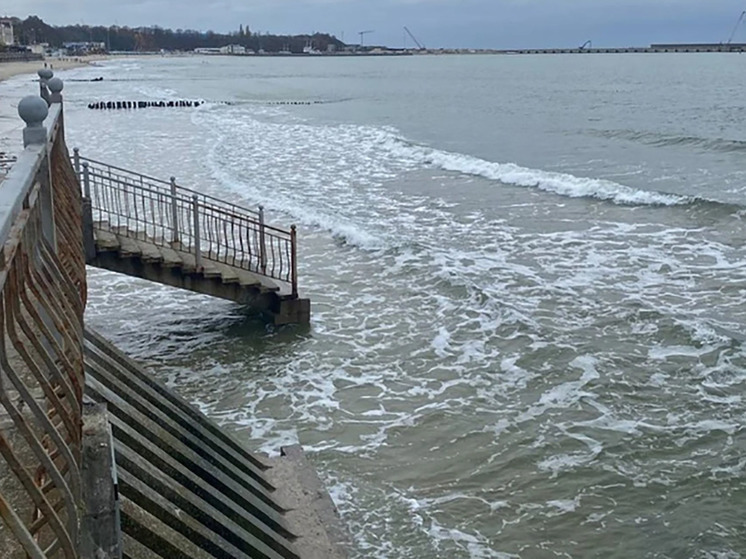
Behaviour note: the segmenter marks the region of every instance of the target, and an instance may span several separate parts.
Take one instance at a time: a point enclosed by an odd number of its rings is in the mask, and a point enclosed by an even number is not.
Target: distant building
[[[195,48],[194,51],[197,54],[208,54],[210,55],[221,54],[221,49],[219,48],[206,47],[203,47],[199,48]]]
[[[239,45],[229,45],[219,48],[221,54],[228,54],[239,55],[246,54],[246,47]]]
[[[105,52],[106,46],[104,42],[65,42],[63,46],[68,55],[83,55],[92,53]]]
[[[49,44],[47,43],[41,43],[37,44],[29,45],[28,47],[32,53],[39,54],[45,54],[45,53],[49,48]]]
[[[4,45],[9,46],[15,44],[13,24],[12,20],[3,17],[0,21],[0,45]]]

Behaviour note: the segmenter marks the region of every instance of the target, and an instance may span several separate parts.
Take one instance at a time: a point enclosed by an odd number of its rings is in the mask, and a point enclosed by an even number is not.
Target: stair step
[[[182,267],[183,263],[182,259],[176,251],[171,248],[164,246],[159,246],[158,248],[163,258],[161,266],[165,268],[171,268]]]
[[[203,267],[201,272],[206,279],[222,278],[222,273],[216,265],[217,263],[206,260],[204,257],[202,260]]]
[[[119,252],[120,256],[124,258],[135,257],[139,256],[143,253],[137,240],[131,238],[122,234],[117,236],[120,243],[120,247]]]
[[[182,270],[187,273],[196,273],[196,260],[194,255],[183,251],[178,251],[179,255],[183,262],[182,266]]]
[[[119,240],[115,234],[105,229],[94,229],[94,240],[97,248],[102,251],[111,251],[118,250],[120,246]]]
[[[259,288],[262,283],[260,279],[252,273],[244,270],[236,269],[235,268],[235,272],[238,276],[240,285],[246,287],[255,287]]]
[[[141,259],[145,262],[151,263],[162,262],[164,259],[163,255],[156,245],[144,240],[135,240],[136,243],[141,251]]]
[[[258,272],[256,262],[236,262],[236,266],[213,260],[208,257],[219,255],[208,252],[203,253],[202,266],[198,271],[192,248],[179,242],[170,243],[161,238],[151,239],[142,231],[133,231],[121,226],[110,227],[109,223],[101,222],[100,229],[95,229],[94,233],[97,247],[101,252],[118,250],[121,258],[140,257],[143,262],[158,264],[164,268],[180,268],[183,274],[199,274],[208,279],[218,279],[225,284],[238,284],[244,288],[255,289],[262,293],[275,293],[279,296],[283,296],[282,289],[278,283]],[[250,271],[239,266],[251,267]]]
[[[240,279],[238,275],[235,270],[230,266],[225,264],[219,263],[215,263],[216,268],[219,270],[222,277],[222,282],[226,284],[236,283],[240,283]]]

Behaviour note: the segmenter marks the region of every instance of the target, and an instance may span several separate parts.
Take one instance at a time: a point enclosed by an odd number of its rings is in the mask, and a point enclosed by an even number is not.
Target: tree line
[[[325,52],[330,44],[339,49],[346,45],[332,35],[320,33],[290,36],[251,33],[248,26],[241,25],[236,32],[224,34],[211,31],[203,32],[195,30],[168,29],[157,26],[146,27],[94,26],[82,25],[52,26],[35,16],[31,16],[23,20],[14,17],[13,22],[16,42],[22,45],[47,43],[53,48],[61,48],[64,43],[77,42],[95,42],[105,44],[104,50],[115,51],[191,51],[197,48],[218,48],[229,44],[240,45],[255,51],[276,52],[287,50],[299,54],[309,44],[315,49]]]

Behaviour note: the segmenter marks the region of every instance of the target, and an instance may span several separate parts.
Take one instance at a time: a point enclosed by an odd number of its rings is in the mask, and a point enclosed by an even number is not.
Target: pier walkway
[[[173,177],[166,181],[84,157],[74,149],[73,165],[82,185],[85,203],[84,218],[84,239],[87,263],[97,267],[237,302],[261,312],[276,324],[307,323],[310,319],[310,301],[298,297],[297,237],[295,226],[285,229],[265,224],[263,207],[252,210],[179,185]]]
[[[261,235],[270,235],[261,215],[252,217],[252,248],[229,252],[227,243],[205,235],[213,214],[227,208],[201,195],[177,191],[177,217],[170,228],[153,229],[155,211],[121,210],[122,194],[110,206],[95,200],[95,192],[109,197],[109,167],[69,154],[65,143],[61,81],[40,70],[42,96],[25,96],[17,110],[27,125],[23,132],[24,148],[0,183],[0,558],[121,559],[253,558],[276,559],[344,559],[347,540],[331,499],[298,445],[280,449],[280,456],[271,458],[251,451],[156,380],[149,373],[85,325],[84,313],[87,299],[86,258],[129,262],[134,272],[182,259],[175,276],[189,276],[194,284],[212,281],[270,298],[298,300],[294,273],[272,252],[273,240],[262,245]],[[132,180],[116,180],[118,187],[130,193]],[[176,224],[192,215],[194,229]],[[174,208],[172,195],[162,207]]]
[[[86,203],[84,213],[84,238],[87,264],[175,287],[234,301],[260,312],[276,324],[308,323],[310,319],[310,301],[298,297],[297,238],[295,226],[286,229],[266,224],[263,207],[252,210],[179,185],[174,177],[166,181],[84,157],[74,149],[73,164],[82,185]]]

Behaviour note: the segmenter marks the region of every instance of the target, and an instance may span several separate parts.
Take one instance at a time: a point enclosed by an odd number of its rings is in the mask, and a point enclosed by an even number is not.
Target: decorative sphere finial
[[[23,98],[18,105],[18,114],[24,121],[28,127],[41,127],[48,114],[48,106],[44,99],[38,96],[31,95]]]
[[[62,80],[58,77],[53,77],[47,81],[47,86],[53,94],[57,94],[61,92],[64,86]]]
[[[43,68],[37,71],[37,73],[41,80],[48,80],[52,78],[54,74],[52,70],[48,68]]]

